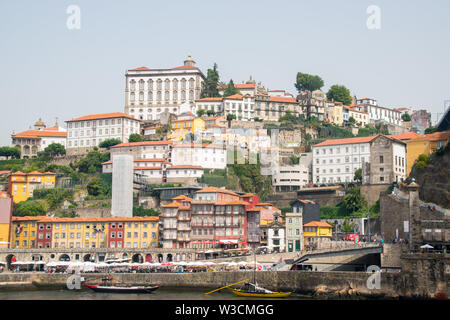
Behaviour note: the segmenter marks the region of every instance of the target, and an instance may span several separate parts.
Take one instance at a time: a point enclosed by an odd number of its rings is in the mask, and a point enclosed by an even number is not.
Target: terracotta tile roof
[[[317,221],[312,221],[304,225],[304,227],[327,227],[331,228],[333,227],[329,224],[325,222]]]
[[[262,202],[255,205],[260,206],[272,206],[272,204],[270,203],[264,203]]]
[[[148,159],[136,159],[132,162],[139,162],[137,163],[144,162],[153,162],[160,163],[158,162],[167,163],[171,163],[165,159],[161,158],[150,158]],[[101,164],[112,164],[112,161],[110,160],[103,163]]]
[[[224,149],[224,146],[209,144],[176,144],[172,146],[174,147],[172,148],[209,148]]]
[[[262,210],[263,209],[259,207],[255,207],[253,208],[245,210],[248,211],[258,211],[258,212]]]
[[[181,195],[177,196],[171,199],[174,200],[181,200],[192,201],[192,199],[191,198],[186,196],[187,195]]]
[[[254,83],[236,83],[238,84],[234,84],[234,87],[238,89],[252,89],[256,88],[256,84]],[[223,87],[219,85],[218,84],[217,89],[224,89],[228,87],[228,85],[224,85]]]
[[[270,101],[275,102],[282,102],[293,103],[297,103],[296,99],[291,97],[279,97],[273,96],[269,98]]]
[[[450,130],[446,131],[440,132],[436,132],[431,134],[419,135],[416,137],[410,140],[411,142],[420,141],[445,141],[449,139],[450,139]]]
[[[162,205],[161,207],[168,208],[177,208],[181,205],[177,202],[173,201],[172,203],[166,205]]]
[[[232,195],[239,196],[239,195],[232,191],[226,189],[222,189],[214,187],[209,187],[196,191],[196,193],[223,193]]]
[[[173,142],[169,140],[167,141],[148,141],[123,143],[116,145],[112,146],[111,148],[129,147],[142,146],[149,146],[164,145],[168,145],[173,143]]]
[[[419,137],[419,135],[417,133],[413,132],[406,132],[401,134],[395,135],[387,135],[387,137],[392,138],[399,140],[408,140],[413,139]]]
[[[203,167],[201,166],[182,165],[175,165],[177,166],[172,166],[168,167],[168,170],[185,169],[198,169],[203,170]]]
[[[223,99],[223,97],[207,97],[205,98],[195,100],[198,102],[216,101],[222,101]]]
[[[31,138],[50,137],[63,137],[63,138],[67,137],[67,132],[51,130],[29,130],[18,133],[12,136],[14,138]]]
[[[205,121],[211,121],[216,120],[220,118],[225,118],[222,114],[221,116],[217,116],[205,119]]]
[[[178,69],[194,69],[198,70],[198,68],[194,66],[184,65],[182,66],[180,66],[172,68],[172,70],[175,69],[175,70]]]
[[[156,166],[154,167],[134,167],[134,170],[160,170],[163,168],[160,166],[156,167]]]
[[[235,94],[227,97],[224,97],[224,99],[237,100],[241,100],[243,99],[243,95],[239,94]]]
[[[366,143],[371,142],[375,137],[376,136],[372,136],[368,137],[361,137],[351,138],[337,139],[327,140],[313,146],[325,146],[338,145],[347,144]]]
[[[0,175],[3,175],[11,173],[11,171],[9,170],[2,170],[4,171],[0,171]]]
[[[144,66],[141,66],[143,67],[139,67],[134,69],[130,69],[127,71],[148,71],[152,70]]]
[[[254,194],[248,193],[241,196],[242,197],[251,197],[256,196]]]
[[[68,122],[70,122],[88,120],[106,119],[111,118],[120,118],[124,117],[130,119],[132,119],[138,121],[138,120],[124,113],[120,112],[116,112],[112,113],[96,114],[95,114],[84,116],[70,120],[65,121]]]
[[[215,205],[248,205],[248,203],[243,201],[237,200],[233,200],[235,201],[220,202],[216,202]]]

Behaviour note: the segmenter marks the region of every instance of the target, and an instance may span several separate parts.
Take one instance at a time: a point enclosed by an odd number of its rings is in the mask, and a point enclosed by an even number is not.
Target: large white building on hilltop
[[[21,152],[21,158],[32,158],[37,156],[38,152],[45,150],[45,148],[54,143],[59,144],[66,146],[66,138],[67,134],[66,129],[59,127],[57,122],[54,127],[46,127],[45,123],[40,119],[34,124],[34,129],[32,129],[15,134],[12,135],[12,146],[17,147]]]
[[[121,140],[124,143],[128,142],[129,135],[131,134],[140,132],[140,121],[130,116],[120,112],[113,113],[109,113],[89,115],[66,121],[67,123],[67,142],[66,149],[68,155],[79,154],[84,154],[90,151],[94,147],[99,145],[102,141],[113,138]]]
[[[406,144],[394,135],[386,136],[377,136],[327,140],[312,147],[313,155],[313,182],[330,184],[354,181],[355,170],[364,168],[378,168],[377,172],[371,171],[366,173],[369,177],[365,177],[368,180],[374,181],[373,177],[377,177],[377,183],[391,183],[395,181],[400,181],[406,178]],[[386,138],[385,149],[381,152],[378,141],[380,137]]]
[[[190,56],[184,61],[184,65],[168,69],[154,69],[143,67],[128,70],[125,75],[126,84],[125,93],[125,113],[140,120],[159,120],[162,112],[166,111],[177,114],[188,111],[194,111],[194,101],[200,98],[201,89],[205,77],[201,70],[195,66],[195,61]]]
[[[401,125],[401,121],[402,121],[401,117],[402,113],[398,111],[389,108],[383,107],[378,105],[376,99],[366,98],[357,99],[357,103],[354,108],[360,111],[364,111],[368,114],[370,122],[372,124],[376,122],[381,121],[395,125]]]

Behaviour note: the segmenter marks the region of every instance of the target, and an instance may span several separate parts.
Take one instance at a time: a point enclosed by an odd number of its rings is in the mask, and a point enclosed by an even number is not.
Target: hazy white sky
[[[27,130],[39,117],[52,126],[57,116],[60,122],[87,114],[120,111],[124,109],[124,74],[127,69],[143,66],[151,68],[167,68],[182,65],[187,55],[191,54],[204,74],[216,61],[222,81],[242,82],[251,76],[271,89],[284,89],[295,94],[294,84],[297,72],[319,74],[325,82],[325,92],[332,84],[343,84],[359,97],[370,97],[389,107],[425,108],[433,112],[433,122],[444,107],[444,100],[450,100],[450,2],[446,0],[421,1],[349,0],[311,1],[287,0],[169,1],[87,1],[83,0],[59,1],[4,1],[0,1],[0,100],[2,111],[0,145],[10,145],[10,133]],[[365,11],[369,5],[377,5],[381,11],[381,30],[368,30],[366,23],[369,16]],[[81,11],[81,30],[69,30],[66,25],[69,16],[66,12],[68,5],[78,5]]]

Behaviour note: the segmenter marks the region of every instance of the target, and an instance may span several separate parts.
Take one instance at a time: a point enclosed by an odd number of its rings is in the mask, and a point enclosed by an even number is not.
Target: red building
[[[52,226],[53,224],[49,222],[38,222],[37,224],[36,239],[36,248],[51,248],[52,246]]]
[[[110,221],[108,224],[108,243],[107,247],[110,248],[123,248],[124,246],[124,240],[125,224],[124,222],[116,221]]]

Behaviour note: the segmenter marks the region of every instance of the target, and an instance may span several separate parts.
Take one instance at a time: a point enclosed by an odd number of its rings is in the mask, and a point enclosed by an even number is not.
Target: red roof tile
[[[104,119],[111,118],[120,118],[124,117],[129,119],[138,120],[124,113],[120,112],[116,112],[112,113],[96,114],[84,116],[70,120],[69,120],[65,122],[70,122],[88,120]]]

